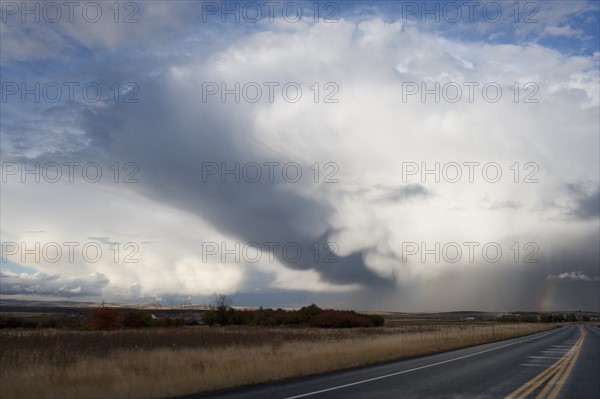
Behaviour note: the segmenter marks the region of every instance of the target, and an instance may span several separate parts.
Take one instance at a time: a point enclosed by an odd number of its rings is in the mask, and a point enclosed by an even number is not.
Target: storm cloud
[[[135,82],[136,103],[102,102],[42,105],[10,103],[2,123],[3,159],[16,163],[98,162],[104,175],[98,184],[76,178],[74,182],[23,184],[12,174],[2,193],[4,209],[12,209],[2,223],[3,239],[15,242],[93,240],[108,248],[115,243],[137,242],[136,263],[115,262],[111,250],[99,263],[26,264],[40,271],[30,275],[8,274],[7,295],[30,292],[75,295],[77,290],[93,295],[202,298],[215,292],[236,294],[241,302],[277,306],[321,299],[335,306],[402,307],[413,310],[466,308],[471,303],[492,310],[509,307],[533,308],[548,284],[561,284],[568,280],[597,281],[599,227],[598,150],[597,32],[563,29],[572,18],[597,18],[595,5],[583,1],[569,10],[556,2],[542,6],[539,25],[515,27],[509,24],[425,24],[394,14],[394,3],[348,5],[337,23],[288,23],[283,20],[249,26],[214,23],[196,26],[199,10],[190,5],[169,6],[161,2],[146,2],[139,16],[148,18],[136,26],[112,28],[101,24],[94,27],[39,26],[20,49],[15,43],[27,33],[17,24],[8,24],[2,71],[24,79],[15,66],[24,62],[33,76],[45,62],[55,65],[56,78],[98,82],[106,87],[113,82]],[[434,97],[406,96],[407,84],[431,87],[464,82],[495,83],[504,91],[500,102],[485,101],[478,86],[476,101],[434,101]],[[536,84],[536,103],[515,102],[515,82]],[[568,304],[592,304],[597,295],[592,286],[579,300],[575,288],[563,285]],[[303,89],[299,101],[284,101],[281,88],[290,82]],[[39,52],[33,44],[54,36],[75,38],[55,41],[55,53]],[[232,92],[237,87],[264,90],[258,102]],[[582,49],[578,54],[563,50],[556,37],[577,41]],[[501,248],[501,260],[490,261],[482,248]],[[264,252],[258,262],[248,255],[257,246]],[[268,82],[276,84],[274,102],[267,97]],[[450,257],[449,248],[462,250],[459,262]],[[157,21],[159,13],[182,28]],[[466,243],[477,243],[472,262]],[[499,170],[498,181],[491,181],[489,170]],[[70,68],[62,67],[61,56],[73,62]],[[122,183],[133,169],[134,182]],[[328,94],[338,101],[323,102]]]

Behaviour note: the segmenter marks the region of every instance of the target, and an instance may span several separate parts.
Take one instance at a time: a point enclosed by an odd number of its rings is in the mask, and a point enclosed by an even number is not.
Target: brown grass
[[[167,397],[294,377],[435,352],[518,336],[551,328],[552,325],[530,324],[511,325],[488,324],[454,325],[415,325],[398,328],[381,328],[342,330],[321,330],[302,328],[209,328],[203,327],[174,329],[126,330],[108,332],[42,331],[0,331],[0,397],[5,398],[142,398]]]

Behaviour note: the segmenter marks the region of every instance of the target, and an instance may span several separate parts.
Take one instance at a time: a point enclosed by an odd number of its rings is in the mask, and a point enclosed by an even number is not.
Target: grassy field
[[[243,327],[193,327],[106,331],[26,330],[0,331],[0,397],[5,398],[141,398],[166,397],[275,380],[436,352],[482,343],[511,338],[552,328],[549,324],[506,324],[488,323],[454,324],[419,324],[388,328],[336,329]]]

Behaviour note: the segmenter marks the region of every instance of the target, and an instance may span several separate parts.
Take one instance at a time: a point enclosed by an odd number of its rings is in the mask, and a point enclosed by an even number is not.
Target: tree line
[[[203,317],[204,325],[240,325],[273,326],[300,325],[324,328],[339,328],[372,327],[383,326],[384,318],[378,315],[369,315],[350,311],[323,309],[314,304],[303,307],[299,310],[267,309],[262,308],[247,310],[234,309],[226,303],[221,302],[216,306],[212,306],[210,310],[205,311]]]

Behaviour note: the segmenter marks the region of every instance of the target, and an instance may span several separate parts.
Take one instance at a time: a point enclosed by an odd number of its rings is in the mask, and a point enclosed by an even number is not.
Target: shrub
[[[168,317],[163,319],[164,321],[164,326],[169,327],[178,326],[182,326],[186,323],[185,322],[183,318],[172,318]]]
[[[322,309],[317,306],[318,305],[312,304],[310,306],[304,307],[297,311],[297,315],[300,322],[301,323],[307,323],[311,317],[312,317],[316,316],[322,312]]]
[[[372,322],[368,316],[359,315],[354,312],[326,310],[310,318],[309,325],[322,328],[341,328],[364,327],[369,327],[373,325]]]
[[[106,307],[101,307],[94,311],[90,319],[89,324],[89,328],[93,330],[111,330],[119,328],[119,313],[117,309]]]
[[[216,325],[240,325],[273,326],[308,325],[316,327],[343,328],[381,326],[384,324],[384,318],[378,315],[369,315],[359,314],[353,311],[324,310],[313,304],[297,310],[271,309],[260,308],[253,310],[237,310],[232,308],[220,309],[214,307],[210,310],[204,311],[203,316],[204,324],[211,326]]]
[[[15,317],[8,317],[2,316],[4,317],[0,317],[0,328],[16,328],[21,327],[23,326],[23,322],[22,320]]]
[[[252,312],[250,311],[238,311],[232,310],[230,315],[228,317],[228,324],[237,325],[248,325],[252,324]]]
[[[371,321],[372,325],[376,327],[383,326],[385,322],[385,320],[382,316],[376,315],[370,315],[369,317]]]
[[[208,310],[203,313],[203,316],[204,324],[211,326],[218,324],[218,318],[217,313],[213,310]]]
[[[151,314],[145,311],[139,311],[135,312],[131,312],[126,314],[123,318],[123,326],[129,328],[135,328],[150,327],[152,324],[152,319]]]
[[[56,320],[54,319],[50,319],[43,322],[42,322],[40,327],[45,328],[55,328],[59,327],[59,322]]]

